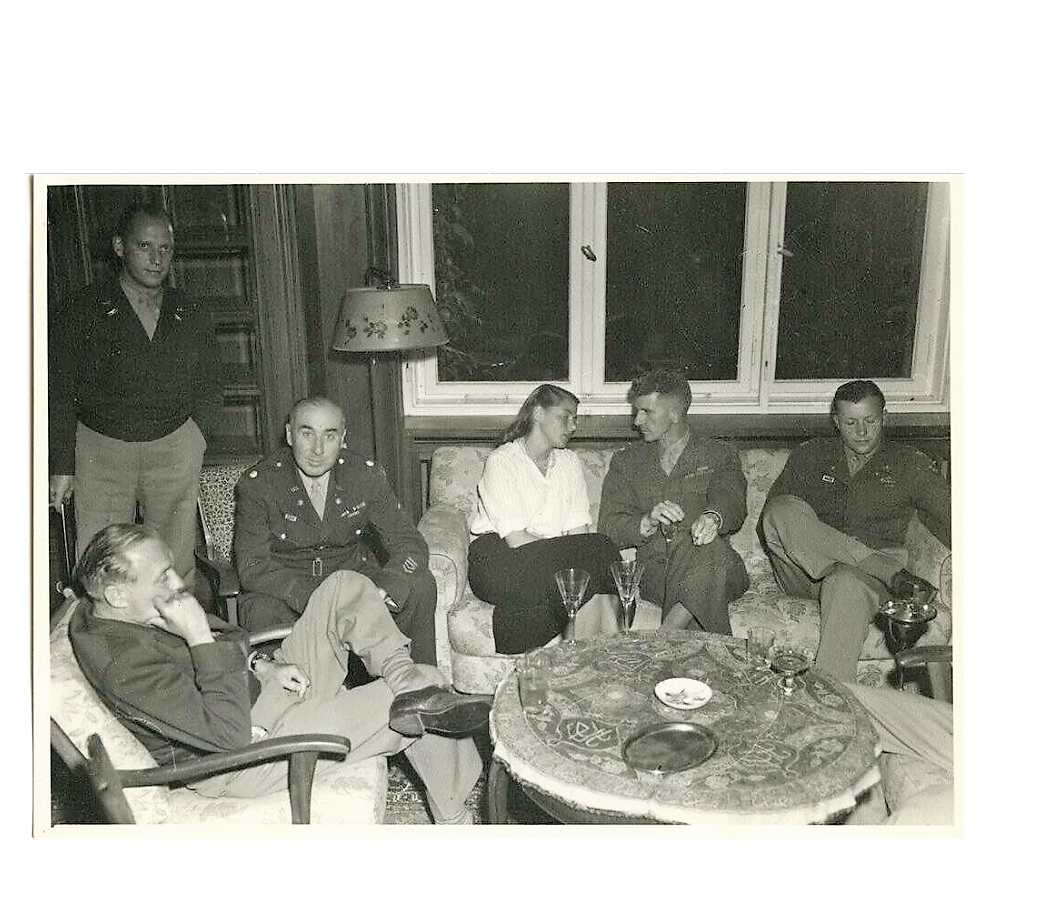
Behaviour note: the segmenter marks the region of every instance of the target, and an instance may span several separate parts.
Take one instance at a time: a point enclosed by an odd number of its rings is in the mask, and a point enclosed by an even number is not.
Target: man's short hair
[[[138,202],[130,205],[124,210],[116,227],[115,234],[126,242],[129,240],[136,221],[140,218],[154,219],[164,221],[173,229],[173,223],[170,215],[162,205],[153,203],[142,203]]]
[[[867,380],[853,380],[841,385],[836,391],[832,401],[830,411],[831,415],[838,415],[839,402],[845,402],[858,403],[870,397],[874,397],[879,401],[882,412],[885,406],[885,398],[881,390],[874,382]]]
[[[347,417],[344,410],[340,405],[324,395],[315,394],[301,399],[294,403],[287,417],[287,425],[292,427],[293,420],[298,411],[307,407],[328,407],[336,410],[340,412],[342,419],[342,426],[346,428],[347,422]]]
[[[72,587],[78,593],[85,594],[93,599],[102,599],[105,590],[109,585],[126,583],[133,580],[130,562],[125,554],[139,544],[152,539],[161,540],[158,531],[150,525],[123,523],[111,524],[95,534],[83,552],[72,574]]]
[[[691,390],[684,374],[676,370],[662,369],[654,369],[643,373],[633,380],[627,395],[628,402],[633,402],[636,398],[654,393],[671,396],[679,405],[683,414],[690,408],[692,397]]]

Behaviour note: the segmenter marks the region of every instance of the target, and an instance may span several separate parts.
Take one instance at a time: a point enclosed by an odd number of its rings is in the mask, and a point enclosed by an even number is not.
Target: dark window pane
[[[565,184],[436,184],[432,185],[436,296],[451,342],[438,350],[439,381],[526,381],[565,380],[568,376],[568,280],[569,186]]]
[[[733,380],[737,378],[746,192],[744,183],[662,184],[614,183],[608,184],[606,304],[606,382],[629,381],[640,371],[660,365],[686,370],[689,380]]]
[[[781,289],[776,379],[809,379],[910,377],[918,298],[928,187],[922,183],[790,183],[787,187],[784,254]]]

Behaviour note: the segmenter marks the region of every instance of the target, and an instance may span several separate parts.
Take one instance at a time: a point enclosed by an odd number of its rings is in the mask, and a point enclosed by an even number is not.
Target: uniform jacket
[[[903,546],[911,517],[916,511],[925,526],[946,546],[950,545],[951,533],[950,487],[946,480],[932,469],[929,457],[906,445],[883,440],[872,458],[854,476],[850,475],[841,438],[821,438],[805,442],[791,453],[782,472],[769,491],[768,498],[779,495],[792,495],[804,500],[814,509],[821,521],[875,549]]]
[[[428,549],[424,539],[403,510],[380,466],[350,451],[343,449],[331,471],[323,520],[319,519],[309,500],[289,448],[285,446],[245,472],[238,482],[234,537],[236,565],[243,590],[277,596],[299,613],[304,610],[312,593],[331,572],[341,569],[358,571],[366,575],[395,601],[405,602],[419,576],[428,571]],[[382,568],[362,538],[371,523],[378,532],[389,558]]]
[[[137,316],[114,277],[91,286],[67,306],[51,323],[49,436],[50,474],[74,474],[76,422],[109,437],[132,442],[156,440],[169,435],[191,417],[208,438],[222,402],[223,373],[213,328],[207,309],[176,289],[166,288],[154,337],[150,341]]]
[[[69,633],[73,651],[86,678],[123,725],[136,736],[160,765],[187,762],[205,754],[248,746],[251,741],[251,691],[246,664],[247,634],[213,617],[208,617],[216,641],[190,648],[183,638],[159,628],[95,617],[88,602],[81,602],[70,621]]]
[[[613,456],[603,485],[598,528],[619,547],[641,547],[658,535],[643,537],[640,532],[640,520],[658,502],[666,499],[678,503],[685,511],[685,519],[678,531],[684,534],[704,511],[713,510],[722,517],[719,534],[728,535],[741,527],[746,515],[746,483],[737,453],[728,445],[719,441],[699,438],[693,433],[669,476],[665,474],[660,464],[660,448],[657,442],[633,444]]]

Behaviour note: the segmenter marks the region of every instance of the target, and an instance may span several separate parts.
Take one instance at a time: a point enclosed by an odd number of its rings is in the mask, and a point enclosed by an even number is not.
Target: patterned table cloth
[[[852,694],[835,679],[811,670],[802,676],[804,684],[789,697],[782,696],[775,673],[759,673],[747,665],[744,640],[692,631],[633,631],[558,644],[549,650],[553,661],[547,702],[524,709],[519,698],[517,674],[510,674],[498,687],[490,720],[495,756],[513,778],[576,809],[680,823],[720,825],[774,824],[787,825],[821,822],[854,806],[856,796],[878,781],[879,742],[869,718]],[[622,746],[637,729],[659,722],[692,722],[711,728],[719,744],[714,754],[698,767],[675,773],[648,772],[631,767],[621,756]],[[690,712],[670,708],[655,698],[654,685],[669,677],[697,678],[712,687],[713,695],[707,704]]]

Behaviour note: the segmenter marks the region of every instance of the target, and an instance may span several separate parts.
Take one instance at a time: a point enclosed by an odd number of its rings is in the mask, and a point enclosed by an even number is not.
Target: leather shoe
[[[935,595],[937,589],[928,581],[913,574],[905,569],[900,569],[893,577],[888,587],[893,596],[901,600],[909,600],[918,594],[927,599]]]
[[[430,686],[417,690],[404,693],[394,697],[389,714],[389,728],[405,736],[418,737],[427,732],[449,736],[463,736],[487,724],[492,699],[491,695],[476,695],[462,694],[448,687]]]

